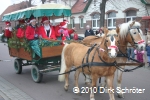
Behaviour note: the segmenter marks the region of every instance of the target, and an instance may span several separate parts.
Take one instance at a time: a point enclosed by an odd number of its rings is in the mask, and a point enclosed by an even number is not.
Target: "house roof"
[[[145,20],[150,20],[150,16],[143,16],[142,19]]]
[[[72,10],[71,10],[73,14],[77,13],[81,13],[86,12],[88,8],[92,1],[93,0],[86,0],[86,2],[83,1],[85,0],[77,0],[77,2],[73,5]]]
[[[5,14],[18,10],[23,9],[28,7],[28,1],[23,1],[23,2],[16,4],[11,5],[7,7],[3,13],[1,15],[0,20],[2,20],[2,16]]]

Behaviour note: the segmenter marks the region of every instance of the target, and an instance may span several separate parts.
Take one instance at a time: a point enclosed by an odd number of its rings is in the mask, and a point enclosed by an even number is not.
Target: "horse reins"
[[[84,57],[82,61],[82,65],[79,66],[67,72],[61,73],[62,74],[58,74],[56,75],[61,75],[69,73],[75,71],[80,68],[82,68],[82,70],[83,74],[85,77],[86,78],[85,74],[84,73],[84,69],[83,69],[84,67],[88,67],[89,73],[90,71],[90,69],[89,68],[93,66],[106,66],[104,67],[114,66],[118,69],[123,72],[130,72],[136,69],[143,67],[143,63],[139,62],[139,61],[129,57],[129,58],[134,61],[138,63],[140,63],[140,65],[134,68],[130,69],[124,69],[120,67],[116,61],[115,61],[112,63],[108,63],[103,60],[100,54],[99,50],[100,44],[99,45],[97,44],[93,44],[88,50]],[[98,52],[98,56],[102,62],[103,63],[97,62],[93,62],[96,52]],[[87,61],[89,60],[89,56],[92,50],[94,50],[94,48],[96,48],[92,57],[92,58],[91,62]],[[125,54],[119,49],[119,53],[120,52],[122,56],[121,57],[123,56],[127,58],[128,58],[128,56]],[[135,42],[133,36],[130,34],[131,37],[133,42],[134,42],[134,46],[136,44],[139,44]],[[108,49],[106,45],[106,41],[105,39],[105,43],[104,43],[107,49],[108,52]],[[85,57],[86,59],[86,63],[84,63]],[[112,46],[111,48],[115,48],[117,47]],[[140,41],[140,43],[143,43],[143,41]],[[137,27],[138,31],[139,32],[140,32],[138,28]]]

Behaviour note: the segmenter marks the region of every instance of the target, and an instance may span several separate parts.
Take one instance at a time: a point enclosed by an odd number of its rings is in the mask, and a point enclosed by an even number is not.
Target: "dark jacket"
[[[147,55],[148,56],[150,56],[150,46],[148,46],[146,47]]]
[[[88,33],[87,29],[85,32],[85,37],[92,35],[95,35],[92,29],[90,29]]]
[[[97,30],[96,31],[96,35],[100,34],[100,35],[104,33],[105,32],[101,29]]]

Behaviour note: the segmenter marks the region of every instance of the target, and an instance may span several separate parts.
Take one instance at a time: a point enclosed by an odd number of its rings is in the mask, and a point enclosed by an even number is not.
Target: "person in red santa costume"
[[[70,40],[70,36],[74,31],[75,33],[75,28],[71,29],[69,29],[67,28],[68,22],[69,21],[65,20],[64,21],[60,23],[60,29],[58,30],[58,34],[61,36],[63,41],[68,40]],[[64,42],[61,44],[66,44]]]
[[[5,37],[9,38],[8,39],[12,37],[12,30],[11,23],[7,21],[6,23],[5,21],[6,26],[5,31],[5,35],[4,33]]]
[[[25,21],[26,20],[22,19],[18,21],[20,22],[19,23],[16,36],[19,38],[23,38],[25,35]]]
[[[56,38],[54,26],[52,26],[51,27],[50,22],[46,16],[42,17],[42,22],[41,20],[42,24],[39,29],[40,33],[42,37],[42,38],[46,39],[50,40],[48,39],[52,39],[56,40]]]
[[[30,23],[27,27],[25,33],[25,37],[26,35],[27,40],[30,40],[28,41],[38,39],[40,34],[39,33],[39,29],[36,24],[36,20],[34,16],[31,16],[30,19]]]

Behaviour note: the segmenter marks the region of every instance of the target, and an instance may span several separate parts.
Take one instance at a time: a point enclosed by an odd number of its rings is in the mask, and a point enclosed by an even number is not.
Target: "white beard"
[[[45,30],[50,30],[50,25],[44,25]]]
[[[12,31],[12,27],[10,25],[9,30],[10,31]]]

